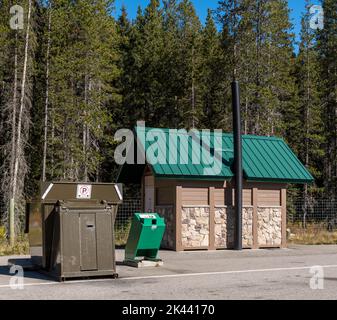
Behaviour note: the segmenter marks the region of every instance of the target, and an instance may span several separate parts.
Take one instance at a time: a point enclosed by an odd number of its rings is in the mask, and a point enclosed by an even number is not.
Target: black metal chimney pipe
[[[243,181],[242,158],[242,146],[241,125],[240,102],[240,96],[239,81],[232,81],[232,96],[233,118],[234,149],[234,160],[235,182],[235,223],[235,242],[234,246],[235,250],[242,250],[242,187]]]

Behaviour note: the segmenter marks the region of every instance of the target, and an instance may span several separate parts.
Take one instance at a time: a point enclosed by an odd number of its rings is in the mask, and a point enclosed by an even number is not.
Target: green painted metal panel
[[[166,164],[157,163],[152,165],[153,170],[156,177],[161,178],[193,179],[198,180],[230,180],[233,176],[232,166],[233,164],[233,134],[227,134],[216,135],[211,131],[209,140],[202,137],[199,151],[192,147],[192,138],[189,138],[187,146],[181,144],[177,151],[178,164],[169,164],[169,155],[173,153],[169,145],[169,139],[173,138],[178,139],[176,131],[173,132],[169,129],[147,128],[142,128],[144,134],[147,135],[149,131],[154,132],[160,132],[164,133],[165,141],[161,143],[157,143],[158,151],[166,155]],[[285,142],[282,138],[250,135],[243,135],[243,164],[244,176],[248,181],[295,183],[309,183],[314,181],[313,177]],[[198,152],[208,152],[210,149],[212,157],[216,153],[222,160],[221,169],[220,173],[210,170],[206,176],[203,171],[211,166],[203,161],[198,164],[193,164],[192,157]],[[180,163],[180,155],[184,153],[188,155],[188,164]],[[215,146],[222,140],[222,150],[215,150]],[[151,144],[147,141],[145,146],[147,151]],[[148,162],[154,160],[147,158]],[[213,144],[215,140],[217,144]]]
[[[314,180],[312,176],[282,139],[273,137],[243,136],[243,158],[245,175],[248,180],[261,181],[293,183],[308,183]]]
[[[202,162],[197,164],[193,163],[192,157],[197,157],[198,152],[201,154],[204,148],[201,144],[199,151],[192,147],[192,138],[188,138],[187,145],[178,143],[176,157],[179,163],[175,164],[169,164],[169,153],[171,156],[173,152],[169,147],[169,139],[175,139],[179,142],[178,138],[181,133],[172,133],[167,129],[145,128],[145,135],[151,130],[151,133],[160,130],[165,133],[166,140],[163,143],[151,142],[146,141],[145,146],[147,150],[153,143],[157,143],[158,151],[166,155],[166,164],[152,164],[153,171],[157,177],[165,176],[169,177],[169,176],[194,178],[212,179],[216,178],[223,179],[229,179],[233,177],[233,174],[228,164],[228,161],[223,161],[220,174],[214,170],[212,173],[211,165]],[[180,161],[181,154],[187,154],[187,163]],[[153,162],[150,154],[147,159],[149,163],[153,163]],[[210,168],[209,172],[206,176],[204,173],[205,168]],[[213,146],[211,140],[211,149]]]
[[[157,213],[135,213],[133,217],[127,243],[125,249],[125,261],[132,261],[144,258],[149,260],[158,258],[157,256],[166,226],[165,225],[164,219],[160,217]]]

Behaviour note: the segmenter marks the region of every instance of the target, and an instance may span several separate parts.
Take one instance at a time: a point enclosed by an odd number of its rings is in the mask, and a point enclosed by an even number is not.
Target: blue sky
[[[294,25],[294,31],[297,37],[297,40],[299,40],[299,35],[301,27],[301,13],[304,12],[305,6],[305,0],[288,0],[291,11],[291,18]],[[149,0],[115,0],[116,10],[116,14],[118,15],[123,4],[126,6],[129,16],[129,18],[134,18],[136,14],[138,5],[144,8],[149,2]],[[215,9],[217,6],[218,0],[192,0],[196,8],[198,14],[202,22],[204,22],[206,17],[208,8]],[[313,0],[312,3],[318,3],[318,0]]]

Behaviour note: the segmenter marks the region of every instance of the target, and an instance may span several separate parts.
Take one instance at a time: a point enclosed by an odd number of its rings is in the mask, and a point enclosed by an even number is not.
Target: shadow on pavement
[[[57,282],[55,279],[37,271],[28,270],[24,270],[24,278],[36,279],[41,280],[46,280],[50,281]],[[10,273],[10,267],[12,266],[0,266],[0,275],[2,275],[10,277],[15,275],[14,273]]]

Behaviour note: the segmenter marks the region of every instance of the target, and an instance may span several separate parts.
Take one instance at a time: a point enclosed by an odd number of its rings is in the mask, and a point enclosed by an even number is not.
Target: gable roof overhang
[[[315,180],[310,173],[284,141],[282,138],[247,135],[243,135],[243,167],[245,180],[249,182],[295,183],[298,184],[311,183]],[[168,164],[169,160],[165,164],[155,163],[151,158],[151,154],[147,154],[147,163],[150,165],[155,177],[163,179],[204,180],[231,180],[234,176],[232,168],[233,164],[233,134],[226,134],[216,135],[212,132],[209,139],[200,138],[201,143],[200,148],[209,152],[213,155],[221,158],[221,168],[220,173],[204,163],[192,164],[192,157],[193,151],[192,147],[193,141],[193,136],[188,136],[188,143],[177,148],[177,159],[182,152],[188,155],[188,164]],[[145,137],[150,133],[154,136],[159,134],[166,137],[165,142],[156,144],[158,151],[169,157],[170,152],[168,139],[172,138],[179,140],[185,132],[171,129],[146,128],[142,127],[140,128],[135,128],[136,135]],[[121,168],[117,180],[118,182],[131,183],[139,183],[145,168],[146,164],[124,164]],[[136,139],[138,144],[148,152],[154,142],[141,139]],[[220,151],[215,147],[220,143],[222,147]]]

